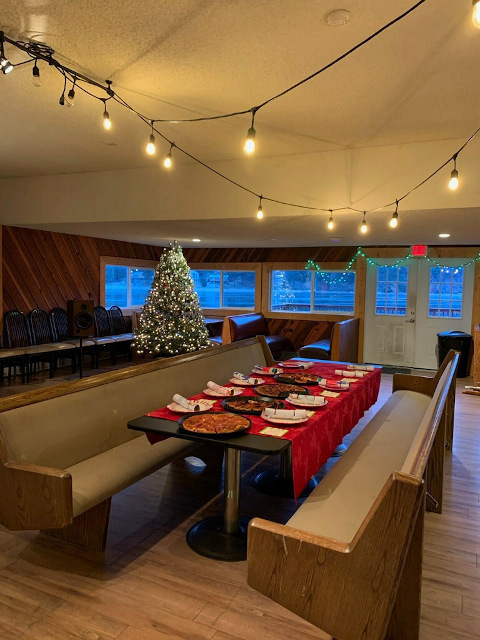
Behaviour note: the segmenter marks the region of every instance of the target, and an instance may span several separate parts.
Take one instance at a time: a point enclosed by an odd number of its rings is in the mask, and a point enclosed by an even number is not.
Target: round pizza
[[[303,387],[297,385],[291,384],[286,384],[278,383],[276,384],[272,384],[260,385],[255,388],[255,391],[258,395],[276,398],[286,398],[290,393],[307,394],[307,390]]]
[[[183,429],[190,432],[206,435],[221,435],[235,433],[247,429],[251,424],[249,419],[241,415],[237,415],[229,413],[219,412],[217,413],[198,413],[181,418],[179,422]]]
[[[265,407],[270,408],[281,409],[285,407],[285,403],[280,400],[272,399],[263,399],[255,397],[244,397],[240,398],[227,398],[222,402],[222,406],[226,409],[233,412],[255,414],[260,415]]]
[[[288,373],[279,374],[273,377],[281,383],[303,384],[310,385],[318,384],[318,375],[301,372],[295,373],[288,372]]]

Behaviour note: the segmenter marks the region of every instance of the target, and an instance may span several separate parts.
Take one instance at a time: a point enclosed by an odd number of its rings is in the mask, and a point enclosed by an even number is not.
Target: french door
[[[474,264],[458,268],[459,259],[441,259],[441,267],[424,259],[411,259],[397,266],[394,260],[381,259],[382,266],[367,264],[367,280],[365,305],[364,360],[372,363],[424,369],[437,369],[437,332],[455,330],[471,332]]]

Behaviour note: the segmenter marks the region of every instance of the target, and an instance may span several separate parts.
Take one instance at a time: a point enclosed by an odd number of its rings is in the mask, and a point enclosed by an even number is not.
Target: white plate
[[[243,390],[239,388],[232,388],[234,392],[233,394],[222,394],[215,391],[209,388],[203,390],[203,393],[210,396],[215,397],[220,397],[225,398],[232,397],[243,394]]]
[[[302,403],[298,401],[294,400],[290,400],[289,398],[284,399],[289,403],[300,407],[314,409],[318,409],[324,407],[327,403],[328,405],[328,401],[325,401],[325,403],[321,405],[313,405],[309,403]]]
[[[275,373],[269,373],[268,370],[270,368],[266,368],[261,370],[257,370],[253,369],[252,372],[253,375],[257,374],[272,376],[283,373],[283,369],[279,367],[273,367],[276,369]]]
[[[289,369],[300,368],[303,364],[304,370],[307,370],[313,366],[313,363],[307,362],[290,363],[286,362],[279,362],[278,365],[285,368]],[[305,368],[305,365],[309,365],[307,366]]]
[[[263,384],[266,381],[261,378],[256,378],[257,381],[253,383],[247,381],[243,381],[235,378],[233,378],[229,380],[229,381],[234,384],[241,386],[254,386]]]
[[[181,413],[196,413],[196,411],[186,408],[174,402],[171,403],[166,406],[170,411]],[[199,411],[206,411],[210,410],[216,401],[214,400],[200,399],[194,402],[200,406]]]
[[[308,417],[300,419],[293,420],[276,418],[272,417],[273,418],[261,416],[265,421],[270,422],[276,424],[280,424],[294,426],[305,422],[309,419]]]

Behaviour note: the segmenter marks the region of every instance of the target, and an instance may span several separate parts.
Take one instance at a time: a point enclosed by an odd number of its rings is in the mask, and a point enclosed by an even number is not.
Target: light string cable
[[[115,92],[111,89],[111,81],[106,81],[106,86],[84,74],[67,67],[53,57],[53,50],[46,45],[34,43],[27,43],[13,40],[1,32],[4,41],[15,46],[37,60],[42,59],[62,73],[64,77],[68,76],[72,83],[76,81],[76,86],[92,97],[105,103],[109,99],[113,98],[117,103],[122,105],[150,126],[154,123],[162,120],[152,119],[137,111]],[[353,211],[361,213],[367,213],[383,209],[403,200],[431,179],[459,154],[480,131],[480,126],[460,148],[460,149],[428,176],[400,197],[381,206],[363,211],[351,206],[344,206],[333,208],[316,207],[277,199],[272,197],[262,196],[263,200],[290,207],[313,211],[333,212],[342,211]],[[428,0],[420,0],[415,5],[347,52],[318,71],[254,108],[245,111],[245,113],[251,112],[253,117],[259,108],[299,86],[338,62],[383,31],[405,17]],[[233,185],[260,199],[260,194],[217,170],[190,153],[171,140],[156,128],[152,127],[162,139],[179,150],[184,155]],[[97,96],[81,86],[81,82],[97,87],[108,94],[108,99]]]

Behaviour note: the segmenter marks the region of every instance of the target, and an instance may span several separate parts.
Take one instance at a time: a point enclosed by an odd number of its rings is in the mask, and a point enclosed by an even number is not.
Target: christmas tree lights
[[[166,248],[157,266],[154,279],[139,320],[139,327],[134,344],[138,353],[148,352],[154,355],[177,355],[195,351],[210,346],[210,342],[199,301],[190,272],[180,246],[174,243],[170,248]]]

